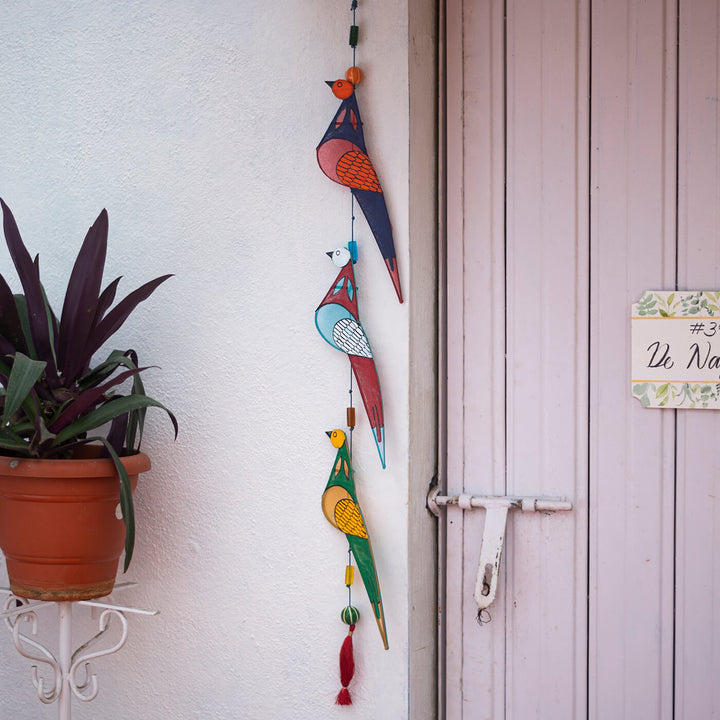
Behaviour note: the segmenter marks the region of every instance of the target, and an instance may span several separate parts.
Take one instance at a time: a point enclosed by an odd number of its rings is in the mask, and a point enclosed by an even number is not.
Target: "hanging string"
[[[352,552],[350,548],[348,550],[348,564],[346,572],[346,584],[348,592],[348,606],[352,608],[352,585],[354,572],[353,571],[353,561]]]
[[[349,45],[352,47],[353,67],[356,63],[355,61],[356,57],[356,48],[359,36],[359,28],[356,23],[356,13],[358,4],[358,0],[352,0],[351,5],[351,10],[353,14],[353,23],[350,29]]]
[[[350,373],[349,396],[349,406],[347,414],[347,424],[349,428],[349,443],[348,447],[350,459],[352,464],[353,438],[353,433],[355,425],[355,414],[353,404],[353,373],[351,368]],[[349,44],[352,48],[352,65],[355,66],[356,62],[356,49],[359,37],[359,29],[356,22],[356,16],[358,0],[352,0],[351,5],[351,9],[353,18],[349,36]],[[351,254],[351,262],[355,263],[358,258],[357,244],[354,233],[355,225],[355,201],[354,194],[351,192],[351,239],[348,245],[348,249]]]
[[[348,603],[341,615],[343,622],[349,625],[348,633],[342,644],[339,657],[341,688],[336,698],[336,705],[352,705],[352,700],[348,687],[353,677],[355,669],[353,647],[353,635],[359,616],[357,609],[352,605],[352,586],[354,578],[354,570],[352,549],[348,546],[348,560],[346,568],[345,579],[348,595]],[[355,410],[353,404],[353,386],[354,378],[352,368],[350,368],[349,389],[349,405],[347,409],[348,445],[351,479],[354,472],[352,468],[353,446],[353,433],[355,426]],[[357,244],[355,237],[355,207],[354,196],[351,192],[351,238],[348,244],[352,264],[358,260]],[[355,67],[356,48],[359,32],[356,23],[356,12],[358,0],[352,0],[351,5],[353,16],[353,23],[350,29],[350,36],[349,43],[352,47],[353,65]],[[357,286],[354,290],[357,294]]]
[[[353,372],[351,367],[350,371],[349,384],[349,405],[346,414],[346,422],[349,430],[348,437],[348,449],[350,460],[352,466],[353,454],[353,434],[355,426],[355,410],[353,404]]]
[[[353,19],[349,37],[349,44],[352,48],[352,66],[355,67],[356,63],[356,51],[359,35],[359,28],[356,23],[356,15],[358,0],[352,0],[351,5],[351,10],[353,15]],[[353,262],[357,262],[357,244],[354,237],[355,207],[355,198],[351,192],[351,239],[348,246]]]
[[[336,698],[336,705],[351,705],[352,701],[349,686],[354,674],[355,669],[353,645],[353,636],[360,614],[352,604],[352,596],[351,589],[354,578],[354,567],[352,563],[352,553],[349,547],[348,552],[348,563],[346,567],[345,582],[348,589],[348,605],[342,610],[341,619],[349,626],[347,635],[342,643],[339,658],[341,689]]]

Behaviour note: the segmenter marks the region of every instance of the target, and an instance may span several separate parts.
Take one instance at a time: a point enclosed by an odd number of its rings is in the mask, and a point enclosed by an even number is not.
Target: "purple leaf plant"
[[[6,243],[22,287],[22,294],[14,294],[5,278],[0,274],[0,443],[0,455],[36,458],[70,458],[79,447],[91,443],[100,444],[104,455],[113,459],[120,482],[120,503],[126,527],[125,571],[130,563],[134,545],[134,513],[129,479],[119,457],[139,452],[146,408],[159,407],[169,416],[177,438],[178,424],[172,412],[145,394],[141,373],[148,368],[140,367],[134,350],[112,350],[104,361],[92,367],[93,357],[123,324],[136,307],[172,275],[165,275],[146,283],[113,306],[120,278],[115,279],[101,290],[108,238],[108,215],[104,208],[88,231],[77,257],[69,279],[59,320],[51,308],[40,278],[38,256],[33,260],[22,240],[12,212],[0,198]]]

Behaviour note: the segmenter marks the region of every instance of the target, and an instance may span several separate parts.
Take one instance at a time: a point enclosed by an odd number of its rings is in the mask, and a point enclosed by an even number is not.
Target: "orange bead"
[[[346,72],[346,79],[351,82],[355,85],[359,84],[363,78],[363,74],[360,68],[355,66],[349,68]]]
[[[348,407],[347,409],[346,416],[347,425],[350,429],[355,427],[355,407]]]
[[[340,99],[347,99],[354,93],[354,86],[350,81],[339,79],[332,84],[332,91],[335,96]]]

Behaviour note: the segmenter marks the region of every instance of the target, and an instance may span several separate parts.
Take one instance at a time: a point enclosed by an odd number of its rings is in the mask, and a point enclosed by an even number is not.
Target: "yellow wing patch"
[[[335,508],[338,502],[343,499],[352,499],[350,495],[346,489],[340,486],[335,485],[327,488],[323,494],[322,499],[322,510],[327,520],[334,526],[339,529],[335,515]]]
[[[359,506],[350,498],[342,498],[336,503],[334,512],[336,526],[347,535],[351,535],[367,539],[368,535]]]

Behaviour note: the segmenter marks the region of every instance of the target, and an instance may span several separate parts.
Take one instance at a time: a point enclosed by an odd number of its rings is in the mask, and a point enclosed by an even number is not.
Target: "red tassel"
[[[342,688],[338,695],[336,699],[336,705],[351,705],[352,701],[351,696],[347,688]]]
[[[348,687],[353,677],[355,668],[353,653],[353,647],[352,636],[355,629],[355,625],[350,625],[348,634],[341,647],[339,659],[340,665],[340,679],[343,686],[336,699],[336,705],[352,705],[352,700]]]

